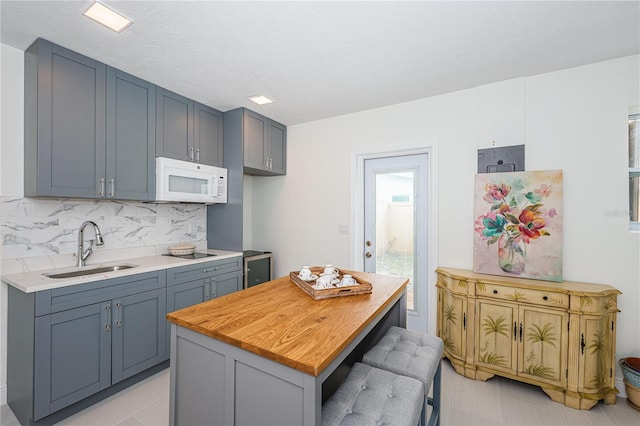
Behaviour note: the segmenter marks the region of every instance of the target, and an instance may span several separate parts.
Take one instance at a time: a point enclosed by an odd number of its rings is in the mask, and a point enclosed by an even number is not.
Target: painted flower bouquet
[[[489,212],[478,217],[475,223],[475,229],[487,246],[498,243],[498,261],[500,269],[510,274],[521,275],[525,270],[527,253],[526,248],[532,241],[552,235],[547,230],[548,221],[552,220],[557,214],[556,208],[545,209],[543,200],[551,195],[553,189],[551,185],[541,184],[532,190],[527,190],[522,179],[516,179],[508,183],[487,183],[482,199],[490,205]]]

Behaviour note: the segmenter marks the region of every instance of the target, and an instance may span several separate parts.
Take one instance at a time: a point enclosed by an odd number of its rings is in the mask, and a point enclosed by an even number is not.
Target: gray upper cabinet
[[[201,104],[158,86],[156,98],[156,112],[157,116],[156,131],[156,156],[166,157],[186,161],[192,161],[215,166],[223,166],[223,117],[221,112]]]
[[[223,114],[219,111],[207,106],[194,102],[194,143],[196,147],[196,161],[213,166],[223,167]]]
[[[44,40],[40,39],[30,46],[25,54],[25,196],[41,196],[95,198],[100,188],[99,179],[105,177],[105,111],[106,65]]]
[[[180,160],[191,161],[195,155],[193,145],[193,101],[189,99],[157,86],[156,103],[157,128],[156,135],[156,156],[172,158]]]
[[[247,109],[243,109],[242,129],[237,130],[242,136],[244,148],[244,171],[247,174],[258,175],[286,175],[286,126],[276,122],[262,115]]]
[[[155,196],[155,85],[116,69],[107,67],[107,79],[106,166],[105,197],[131,200],[153,200]]]
[[[25,195],[30,196],[150,200],[154,198],[155,175],[154,150],[155,89],[153,85],[91,59],[39,38],[25,53]]]
[[[270,171],[275,174],[282,175],[286,175],[286,126],[271,120],[269,121],[269,150],[268,152],[270,160]]]

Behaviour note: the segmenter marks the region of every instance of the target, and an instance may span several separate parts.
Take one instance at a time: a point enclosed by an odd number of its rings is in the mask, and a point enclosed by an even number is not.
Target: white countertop
[[[82,268],[74,267],[59,268],[2,275],[2,281],[24,292],[29,293],[80,284],[84,284],[105,279],[132,275],[159,270],[219,260],[238,256],[242,256],[242,252],[235,252],[212,249],[198,249],[197,251],[217,255],[210,257],[205,257],[197,259],[186,259],[178,257],[159,255],[123,259],[123,260],[88,265]],[[112,272],[101,273],[69,278],[50,278],[42,274],[61,273],[85,269],[91,269],[112,265],[135,265],[135,267]]]

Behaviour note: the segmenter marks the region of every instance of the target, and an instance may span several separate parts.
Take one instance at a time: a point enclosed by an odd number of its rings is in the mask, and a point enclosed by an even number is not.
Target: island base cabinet
[[[189,425],[198,425],[202,419],[209,419],[210,424],[221,425],[226,424],[224,416],[225,356],[214,351],[203,350],[199,345],[186,339],[178,338],[176,342],[178,346],[176,352],[181,355],[172,363],[172,367],[179,373],[180,380],[176,382],[175,403],[175,414],[180,420],[180,424]],[[193,394],[198,392],[197,388],[202,391],[198,394]]]
[[[381,309],[343,349],[335,355],[326,367],[316,375],[304,372],[292,367],[171,322],[170,411],[169,425],[193,425],[216,424],[249,426],[278,425],[321,425],[322,403],[331,396],[348,372],[352,364],[360,359],[365,352],[371,349],[391,326],[406,327],[406,297],[404,290]]]
[[[321,396],[321,385],[316,387],[315,378],[282,365],[178,326],[172,323],[172,345],[171,362],[172,380],[170,414],[170,425],[194,425],[209,424],[254,426],[271,425],[314,425],[321,424],[316,402]]]

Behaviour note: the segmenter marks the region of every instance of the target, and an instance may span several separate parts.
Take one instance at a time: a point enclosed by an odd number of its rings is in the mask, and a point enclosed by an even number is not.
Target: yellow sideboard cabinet
[[[485,380],[497,375],[539,386],[555,401],[577,409],[590,409],[602,398],[606,404],[615,404],[617,392],[615,385],[615,356],[617,297],[620,292],[611,286],[572,282],[561,283],[479,274],[464,270],[438,267],[438,297],[437,334],[444,340],[444,353],[458,373],[472,379]]]

